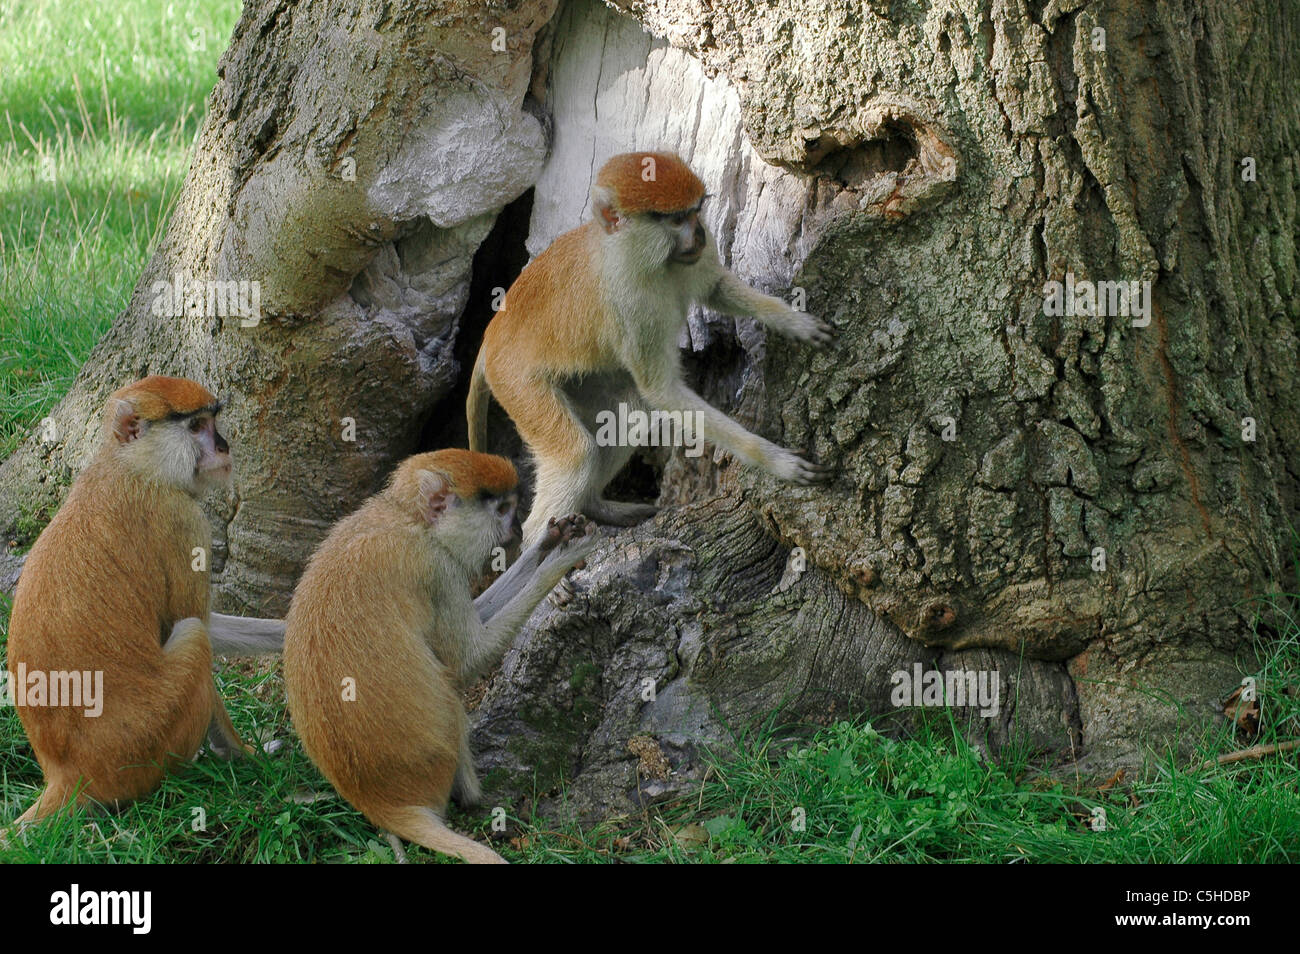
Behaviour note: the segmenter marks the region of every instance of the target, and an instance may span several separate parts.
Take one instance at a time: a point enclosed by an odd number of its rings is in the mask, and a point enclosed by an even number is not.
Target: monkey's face
[[[517,495],[513,492],[502,495],[484,494],[473,500],[465,502],[467,520],[475,525],[478,538],[481,542],[485,561],[495,548],[507,546],[519,537],[519,529],[516,517]]]
[[[129,402],[122,401],[113,421],[112,433],[118,444],[118,455],[134,470],[150,480],[175,487],[196,497],[214,486],[228,486],[231,477],[232,463],[229,445],[216,426],[217,407],[155,419],[144,418],[137,413]]]
[[[204,412],[154,422],[146,428],[137,443],[136,453],[150,455],[156,462],[156,473],[159,478],[192,494],[198,495],[213,487],[228,485],[231,477],[232,463],[229,445],[217,429],[215,413]]]
[[[668,260],[673,263],[690,265],[696,263],[702,255],[707,238],[704,227],[699,220],[699,205],[689,209],[670,213],[649,213],[650,217],[658,223],[666,232],[671,243]]]
[[[496,536],[496,541],[491,549],[497,546],[505,546],[518,540],[521,535],[521,531],[517,518],[517,495],[513,492],[500,496],[486,496],[483,500],[484,509],[492,515],[494,532]]]
[[[193,467],[192,478],[196,488],[201,489],[212,486],[229,486],[232,473],[232,460],[229,446],[226,440],[217,429],[216,413],[199,413],[185,420],[185,426],[190,438],[195,462]]]
[[[647,271],[673,264],[690,266],[699,261],[707,243],[707,233],[699,218],[699,205],[689,209],[672,212],[651,212],[628,216],[619,220],[612,233],[633,253],[629,257]]]
[[[452,495],[447,498],[444,510],[433,519],[433,526],[440,540],[466,556],[471,567],[476,571],[489,559],[496,548],[508,546],[520,536],[517,518],[517,494],[512,492],[502,495],[483,494],[467,499]]]

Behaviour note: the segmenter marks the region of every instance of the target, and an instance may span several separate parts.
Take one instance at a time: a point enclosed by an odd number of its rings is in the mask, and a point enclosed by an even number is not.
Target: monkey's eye
[[[188,425],[190,432],[198,434],[204,427],[204,422],[198,418],[194,418],[190,420],[189,425]]]
[[[508,500],[502,500],[496,505],[496,510],[498,514],[503,516],[509,513],[511,506],[511,502]]]

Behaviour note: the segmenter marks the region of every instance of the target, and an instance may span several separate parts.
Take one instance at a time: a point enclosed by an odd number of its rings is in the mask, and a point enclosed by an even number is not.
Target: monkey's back
[[[535,368],[545,368],[550,373],[579,375],[610,361],[610,343],[601,338],[602,329],[599,281],[591,262],[597,257],[600,228],[595,222],[589,222],[557,237],[554,242],[522,271],[505,296],[504,306],[490,321],[483,338],[482,349],[488,382],[495,394],[505,377],[529,373]]]
[[[459,693],[449,670],[420,636],[436,624],[428,588],[427,554],[412,531],[383,518],[384,503],[374,497],[357,512],[340,522],[316,551],[296,588],[286,620],[284,671],[290,712],[307,754],[342,795],[366,815],[386,807],[421,805],[443,810],[455,775],[465,716]]]

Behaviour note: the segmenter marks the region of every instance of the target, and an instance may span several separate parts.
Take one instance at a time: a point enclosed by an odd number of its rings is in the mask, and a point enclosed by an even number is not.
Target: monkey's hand
[[[792,309],[789,314],[787,328],[790,336],[802,341],[808,341],[820,347],[828,345],[834,338],[835,328],[826,322],[805,312],[796,311]]]
[[[830,478],[830,471],[825,466],[805,460],[792,451],[779,447],[776,452],[767,462],[767,468],[774,476],[801,485],[821,484]]]

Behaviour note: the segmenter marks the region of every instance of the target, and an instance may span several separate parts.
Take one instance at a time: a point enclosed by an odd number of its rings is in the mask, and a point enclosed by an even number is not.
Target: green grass
[[[617,856],[624,861],[764,863],[936,862],[1143,863],[1290,861],[1300,860],[1300,802],[1294,757],[1202,774],[1163,765],[1155,781],[1113,787],[1108,791],[1080,790],[1043,778],[1014,763],[986,762],[964,740],[934,728],[902,741],[885,738],[868,725],[841,723],[820,731],[810,742],[783,756],[773,756],[762,743],[714,764],[711,777],[697,797],[635,827],[608,825],[589,833],[569,826],[525,844],[523,856],[530,860],[596,861]],[[1106,830],[1094,832],[1089,821],[1096,807],[1105,809]]]
[[[161,4],[151,0],[0,0],[0,459],[10,453],[67,390],[94,343],[125,304],[162,229],[184,177],[208,93],[215,82],[215,66],[240,11],[238,0],[194,0],[185,4]]]
[[[769,721],[710,763],[707,779],[690,797],[588,829],[533,819],[512,819],[510,837],[492,841],[511,861],[545,862],[1057,862],[1086,863],[1300,861],[1300,752],[1203,770],[1167,762],[1154,766],[1145,779],[1122,781],[1103,791],[1049,778],[1014,751],[989,760],[970,746],[941,712],[907,740],[890,739],[865,724],[841,723],[800,736]],[[0,860],[19,862],[391,862],[393,853],[372,826],[340,799],[304,756],[288,722],[276,663],[227,669],[219,682],[236,726],[247,739],[283,739],[281,751],[230,764],[204,756],[182,773],[168,778],[161,790],[114,815],[80,811],[12,837]],[[1271,654],[1257,672],[1266,724],[1259,739],[1246,741],[1225,727],[1202,740],[1204,758],[1245,746],[1300,737],[1300,623],[1278,608],[1280,637],[1270,633]],[[0,708],[0,818],[15,818],[38,793],[42,779],[13,708]],[[486,813],[465,815],[452,810],[451,824],[487,838]],[[1106,810],[1106,830],[1093,831],[1090,822],[1096,807]],[[416,847],[407,847],[411,861],[445,860]]]
[[[705,784],[689,798],[636,819],[618,821],[585,831],[573,825],[532,827],[511,857],[516,860],[586,862],[598,861],[771,863],[848,862],[1223,863],[1300,861],[1300,751],[1204,769],[1198,763],[1245,747],[1300,738],[1300,621],[1293,615],[1294,599],[1278,599],[1266,608],[1268,656],[1256,673],[1265,723],[1258,738],[1245,740],[1228,724],[1202,738],[1196,766],[1179,765],[1171,758],[1135,779],[1092,788],[1050,778],[1018,753],[1006,751],[990,761],[969,745],[945,713],[926,712],[919,733],[902,740],[887,738],[867,724],[838,723],[777,754],[773,729],[765,726],[726,757],[713,759]],[[1097,809],[1104,810],[1105,830],[1093,830],[1092,820]]]

